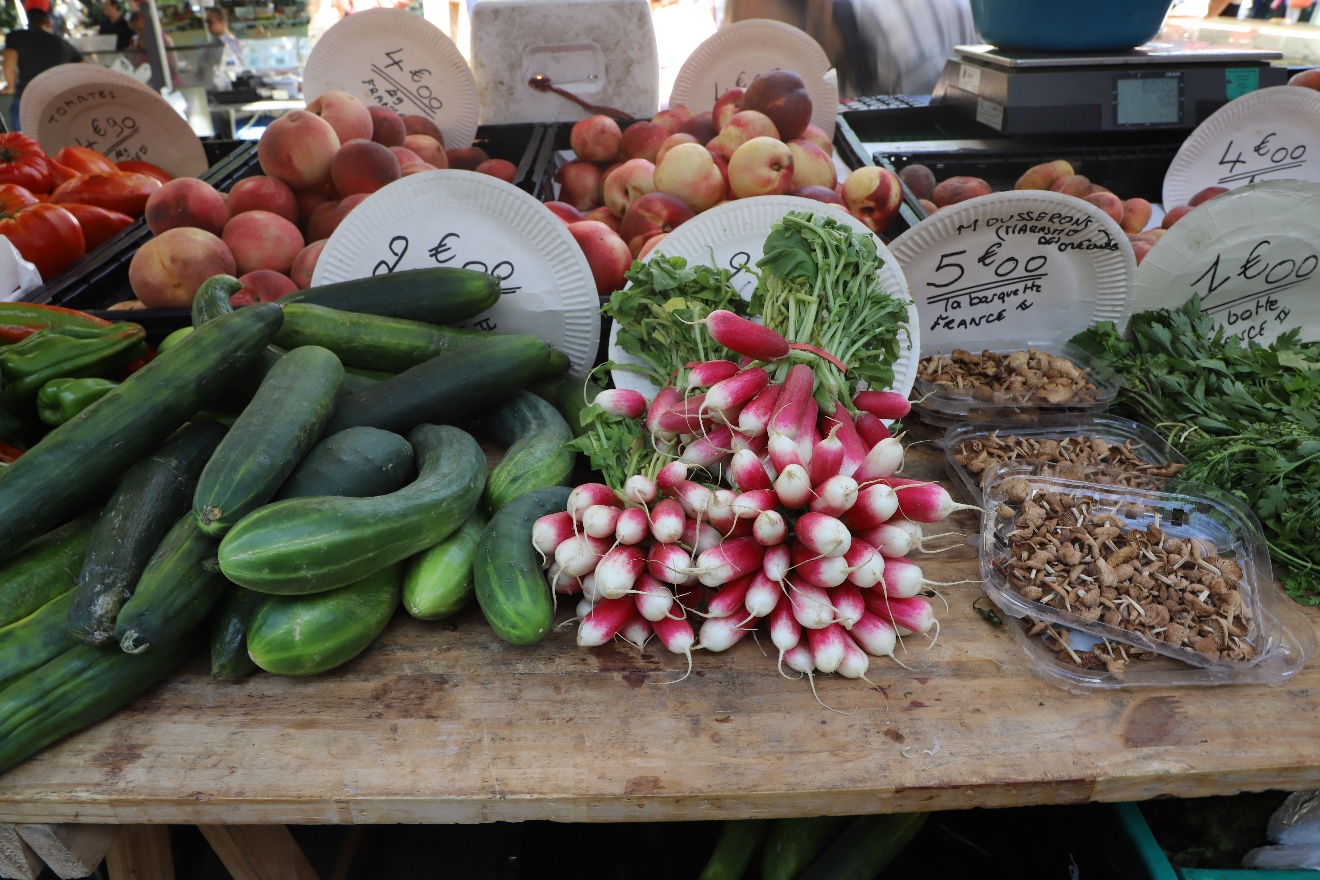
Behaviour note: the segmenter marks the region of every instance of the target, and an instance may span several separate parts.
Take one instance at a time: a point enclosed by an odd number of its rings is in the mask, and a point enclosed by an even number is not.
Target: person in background
[[[10,130],[15,131],[21,130],[19,110],[22,93],[34,77],[48,69],[62,64],[82,61],[82,55],[72,44],[51,32],[49,13],[49,0],[29,0],[26,9],[28,25],[26,29],[10,31],[6,36],[3,57],[4,88],[0,93],[15,96],[10,110]]]
[[[205,14],[206,28],[211,37],[210,41],[213,45],[229,49],[235,57],[240,68],[244,68],[246,64],[244,47],[238,37],[232,33],[229,27],[226,12],[222,7],[213,6],[206,9]],[[214,63],[219,64],[218,57]]]
[[[128,15],[129,23],[134,33],[134,37],[127,51],[130,60],[136,68],[149,62],[149,54],[146,43],[146,21],[141,11],[135,11]],[[182,88],[183,80],[176,54],[173,50],[174,44],[169,34],[162,31],[161,36],[166,58],[171,85],[175,88]]]
[[[124,15],[120,0],[104,0],[102,8],[105,19],[99,26],[98,33],[102,35],[114,35],[116,39],[115,51],[123,51],[129,47],[134,37],[134,31]]]

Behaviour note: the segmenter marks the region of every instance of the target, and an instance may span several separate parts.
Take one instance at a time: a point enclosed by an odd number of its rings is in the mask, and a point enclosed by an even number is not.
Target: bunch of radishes
[[[814,366],[788,358],[814,359],[773,330],[722,310],[712,312],[705,325],[716,342],[745,357],[693,364],[648,403],[641,393],[614,388],[594,402],[606,419],[639,420],[656,453],[616,487],[602,483],[581,484],[571,494],[566,510],[538,519],[531,538],[544,559],[552,588],[559,594],[580,595],[578,645],[592,648],[620,636],[642,647],[653,633],[666,649],[689,657],[694,649],[726,651],[765,620],[782,664],[803,673],[830,672],[864,678],[871,656],[893,656],[898,632],[929,633],[937,624],[920,568],[905,557],[922,543],[922,525],[940,521],[960,507],[939,484],[895,477],[903,462],[903,448],[882,420],[904,417],[910,408],[905,396],[887,391],[863,391],[822,411]]]

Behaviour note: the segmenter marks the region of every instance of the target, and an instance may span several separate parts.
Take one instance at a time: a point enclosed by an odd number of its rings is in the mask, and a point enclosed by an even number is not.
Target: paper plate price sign
[[[1006,192],[987,195],[945,208],[900,235],[890,246],[908,280],[919,316],[922,357],[959,347],[980,349],[1016,345],[1023,339],[1060,344],[1098,321],[1111,320],[1123,328],[1129,315],[1135,260],[1130,243],[1113,219],[1094,206],[1075,198],[1052,192]]]
[[[1166,173],[1162,190],[1165,210],[1188,203],[1199,190],[1216,185],[1232,189],[1258,182],[1281,179],[1320,181],[1320,91],[1292,86],[1276,86],[1252,92],[1233,100],[1205,119],[1184,141]]]
[[[1303,339],[1315,338],[1320,321],[1320,244],[1314,235],[1320,220],[1320,184],[1303,181],[1267,181],[1240,188],[1205,202],[1176,223],[1152,248],[1138,269],[1135,296],[1136,309],[1179,308],[1193,296],[1201,297],[1203,311],[1212,316],[1227,334],[1264,345],[1293,328],[1301,329]]]

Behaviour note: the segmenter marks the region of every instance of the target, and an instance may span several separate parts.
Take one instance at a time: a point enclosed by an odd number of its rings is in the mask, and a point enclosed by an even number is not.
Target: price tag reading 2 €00
[[[890,248],[899,260],[918,309],[923,356],[962,347],[987,348],[1031,342],[1060,344],[1098,320],[1125,321],[1130,305],[1130,282],[1136,267],[1130,243],[1114,221],[1095,206],[1073,197],[1047,192],[991,194],[946,208],[896,238]]]

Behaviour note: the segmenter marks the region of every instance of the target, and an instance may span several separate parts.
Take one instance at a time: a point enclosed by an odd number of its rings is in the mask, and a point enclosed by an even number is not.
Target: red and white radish
[[[594,571],[597,591],[607,599],[622,598],[632,590],[637,579],[646,571],[647,559],[646,553],[638,546],[618,544],[609,549],[598,563]]]
[[[683,507],[676,499],[666,498],[656,503],[651,509],[651,532],[656,541],[662,544],[673,544],[681,540],[687,520]]]
[[[827,480],[841,473],[845,451],[842,441],[837,436],[837,426],[816,445],[811,454],[808,471],[812,484],[818,486]]]
[[[850,633],[855,642],[868,654],[879,657],[892,657],[897,641],[896,631],[891,623],[886,618],[872,613],[868,610],[851,628]]]
[[[783,591],[779,584],[767,577],[763,570],[755,573],[747,589],[744,599],[744,606],[748,614],[756,618],[763,618],[769,615],[779,606]]]
[[[648,505],[654,501],[658,494],[658,488],[654,480],[642,474],[635,474],[627,478],[624,484],[623,493],[625,500],[641,505]]]
[[[681,543],[687,546],[691,551],[694,557],[720,545],[725,537],[708,523],[690,519],[685,522]]]
[[[570,493],[566,506],[567,511],[575,521],[580,522],[583,514],[589,507],[599,504],[621,506],[619,500],[611,487],[602,483],[585,483],[577,486]]]
[[[678,460],[709,471],[732,456],[732,430],[726,425],[713,426],[708,432],[697,437],[685,447]]]
[[[832,414],[822,413],[820,421],[820,431],[828,436],[832,431],[844,448],[844,457],[840,472],[847,475],[853,475],[868,453],[870,446],[864,442],[858,433],[854,421],[845,404],[838,401]]]
[[[642,417],[648,406],[647,399],[639,392],[634,390],[616,388],[600,391],[594,399],[592,404],[600,407],[606,414],[618,418],[634,419]]]
[[[782,474],[785,469],[791,465],[805,468],[806,461],[798,444],[793,438],[786,434],[771,429],[767,436],[767,455],[775,471]]]
[[[651,622],[654,634],[663,647],[670,652],[686,656],[688,661],[688,672],[691,672],[692,658],[691,654],[695,641],[695,633],[689,621],[680,617],[667,617]]]
[[[645,423],[648,432],[655,434],[661,432],[660,417],[682,401],[684,396],[681,390],[672,385],[666,385],[660,389],[652,400],[646,412]]]
[[[639,577],[635,585],[636,592],[633,598],[640,614],[648,620],[653,621],[661,619],[670,615],[674,606],[675,600],[673,592],[667,584],[652,575],[648,572]]]
[[[737,373],[713,385],[706,392],[705,404],[708,410],[723,412],[745,405],[767,386],[770,378],[764,368],[754,367]]]
[[[838,617],[836,609],[830,604],[826,589],[807,583],[795,583],[788,591],[789,604],[794,617],[801,626],[808,629],[818,629],[835,622]]]
[[[580,578],[592,572],[596,567],[600,559],[611,546],[611,542],[581,534],[561,542],[555,550],[555,561],[559,566],[561,574]]]
[[[866,612],[866,607],[863,595],[857,587],[850,583],[845,583],[828,591],[830,601],[838,613],[838,622],[846,629],[850,629]]]
[[[699,583],[707,586],[719,586],[752,573],[761,568],[765,550],[754,538],[746,537],[722,542],[716,546],[704,551],[697,557],[695,569]]]
[[[755,518],[752,528],[752,536],[761,544],[767,547],[780,544],[786,540],[788,532],[786,520],[778,510],[771,509],[762,512]]]
[[[795,539],[812,555],[827,557],[841,557],[848,553],[853,538],[847,526],[835,517],[823,513],[809,512],[801,515],[796,522],[794,528]]]
[[[730,489],[720,487],[713,491],[712,502],[707,509],[707,517],[712,526],[722,533],[727,535],[734,524],[736,517],[733,505],[739,494]]]
[[[783,382],[776,404],[776,408],[767,428],[769,432],[784,434],[795,441],[798,437],[804,410],[814,391],[814,374],[810,367],[804,364],[795,364],[789,370]]]
[[[844,640],[848,639],[845,630],[836,622],[818,629],[809,629],[805,632],[813,663],[817,670],[828,674],[834,672],[845,657]]]
[[[802,509],[807,508],[814,494],[806,468],[799,464],[790,464],[781,471],[774,481],[774,489],[780,500],[781,504],[790,509]]]
[[[898,498],[898,509],[905,518],[922,523],[931,523],[940,522],[956,511],[965,510],[981,511],[979,506],[955,502],[946,490],[936,482],[888,477],[881,482],[893,488]]]
[[[804,675],[811,676],[816,668],[813,661],[811,651],[804,639],[793,647],[781,653],[781,661],[790,668]]]
[[[698,644],[694,647],[717,652],[727,650],[747,635],[755,625],[750,619],[739,615],[729,617],[717,618],[707,618],[702,624],[698,632]]]
[[[653,633],[651,622],[638,613],[634,613],[618,634],[623,640],[632,644],[640,650],[644,650],[646,645]]]
[[[667,463],[657,472],[656,483],[657,489],[662,492],[670,490],[678,483],[686,479],[688,475],[688,468],[686,464],[680,461],[675,460]]]
[[[726,617],[745,612],[745,597],[759,571],[736,579],[721,586],[707,602],[706,614],[710,617]]]
[[[789,543],[785,542],[777,545],[767,546],[762,562],[762,570],[768,578],[777,583],[784,583],[791,569],[791,548]]]
[[[871,588],[882,581],[885,565],[884,556],[875,548],[860,538],[854,536],[849,552],[844,557],[850,569],[848,580],[851,584],[864,589]]]
[[[688,570],[691,564],[691,558],[687,550],[675,543],[652,545],[648,550],[647,573],[652,577],[664,583],[677,585],[685,583],[688,578]]]
[[[816,497],[809,504],[811,511],[837,517],[841,516],[853,507],[857,500],[859,492],[858,483],[853,477],[841,474],[836,475],[816,485],[814,491]]]
[[[846,678],[857,679],[866,679],[866,673],[869,669],[870,660],[867,654],[849,634],[843,638],[844,656],[835,671]]]
[[[740,372],[739,364],[725,359],[718,359],[709,361],[691,363],[687,365],[684,386],[688,391],[700,388],[708,388]]]
[[[548,566],[558,545],[576,534],[574,518],[568,511],[562,511],[541,516],[534,522],[531,535],[533,546],[542,557],[543,567]]]
[[[622,511],[619,507],[612,505],[595,504],[587,508],[582,514],[581,520],[582,530],[585,534],[595,538],[608,538],[614,535],[619,517]]]
[[[594,605],[588,613],[584,615],[579,625],[576,640],[579,647],[594,647],[602,645],[614,638],[636,613],[636,607],[630,596],[612,599],[604,598]]]
[[[788,341],[778,332],[727,310],[713,310],[703,322],[712,339],[721,345],[739,354],[745,355],[759,361],[773,362],[787,357],[789,350]]]
[[[870,591],[864,595],[869,612],[890,622],[895,626],[916,633],[927,633],[936,626],[937,622],[930,602],[924,596],[915,596],[903,598],[890,598],[877,591]]]
[[[768,626],[772,643],[779,650],[781,663],[783,658],[783,654],[798,644],[801,639],[802,627],[798,621],[790,601],[782,601],[777,603],[769,616]]]
[[[615,540],[622,544],[634,545],[642,543],[650,534],[650,525],[645,508],[639,507],[631,507],[620,511],[615,528]]]
[[[860,484],[867,484],[873,481],[892,476],[901,469],[904,459],[904,451],[898,438],[888,437],[873,445],[853,475]]]
[[[736,517],[754,520],[764,512],[773,510],[778,506],[779,497],[773,489],[765,488],[743,492],[737,495],[731,506],[732,512]]]
[[[741,409],[739,413],[737,425],[739,432],[749,437],[766,435],[770,420],[777,408],[777,401],[782,387],[777,384],[769,384]]]
[[[854,408],[869,413],[882,420],[889,421],[901,419],[908,415],[911,409],[911,404],[906,396],[894,391],[882,390],[865,390],[857,393],[853,400]]]
[[[880,442],[892,436],[887,426],[877,417],[869,413],[860,412],[854,421],[858,433],[864,443],[869,447],[873,447]]]
[[[757,453],[748,448],[738,450],[734,452],[728,471],[734,484],[740,492],[745,492],[771,488],[773,483],[771,476],[766,470]]]
[[[899,509],[899,501],[894,490],[884,483],[873,483],[861,489],[853,506],[839,518],[851,529],[861,531],[879,525],[889,520]]]

